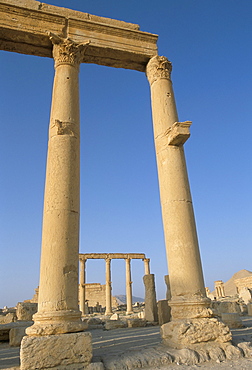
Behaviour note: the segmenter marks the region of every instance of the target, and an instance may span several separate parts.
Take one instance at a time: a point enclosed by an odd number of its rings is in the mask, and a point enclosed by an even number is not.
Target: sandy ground
[[[135,353],[137,350],[150,349],[159,344],[160,340],[159,327],[154,327],[117,329],[108,331],[100,329],[91,330],[93,341],[93,351],[94,361],[98,361],[105,356],[111,356],[116,357],[124,354],[125,353]],[[162,367],[156,366],[151,369],[167,369],[171,370],[178,369],[194,369],[198,368],[207,369],[234,369],[245,370],[252,369],[252,352],[251,354],[251,358],[242,358],[238,360],[218,362],[210,362],[194,365],[186,365],[174,363]],[[19,348],[11,347],[6,343],[0,343],[0,369],[19,369]],[[244,341],[252,342],[252,317],[243,317],[244,328],[232,330],[234,343],[238,343]]]

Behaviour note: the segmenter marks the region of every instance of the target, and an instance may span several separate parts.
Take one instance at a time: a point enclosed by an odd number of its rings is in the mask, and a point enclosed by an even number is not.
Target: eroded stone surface
[[[31,321],[32,321],[32,317],[37,311],[37,303],[23,302],[19,302],[17,305],[16,315],[18,320]]]
[[[147,321],[154,322],[158,322],[158,317],[157,302],[156,297],[155,282],[155,278],[154,274],[148,274],[143,276],[143,278],[145,289],[145,318]]]
[[[238,313],[222,313],[221,316],[221,320],[230,328],[242,328],[243,326],[242,320],[241,319]]]
[[[211,342],[218,342],[223,343],[231,341],[232,337],[228,327],[221,322],[214,318],[202,318],[200,319],[195,319],[175,320],[165,324],[161,328],[161,337],[163,338],[163,342],[170,346],[174,346],[178,348],[188,345],[200,343]]]
[[[91,334],[87,332],[83,333],[74,333],[68,334],[37,337],[31,337],[27,336],[23,338],[20,355],[21,363],[21,370],[30,370],[52,368],[58,367],[57,369],[63,366],[72,365],[72,369],[81,369],[81,367],[89,365],[92,358],[92,343]]]

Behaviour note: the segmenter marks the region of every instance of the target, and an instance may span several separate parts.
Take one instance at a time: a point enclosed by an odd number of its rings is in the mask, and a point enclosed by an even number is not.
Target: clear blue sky
[[[172,78],[180,121],[192,120],[191,138],[184,144],[193,199],[206,286],[213,290],[213,281],[221,278],[224,282],[241,269],[252,270],[251,253],[252,235],[252,163],[251,159],[252,117],[252,51],[251,47],[252,33],[252,0],[167,0],[163,1],[73,0],[52,0],[45,3],[139,24],[141,30],[158,34],[159,55],[166,55],[173,64]],[[155,274],[158,299],[165,298],[165,288],[163,276],[168,273],[163,236],[152,127],[149,86],[144,73],[134,71],[81,64],[80,75],[81,134],[81,216],[80,249],[81,253],[96,252],[134,252],[145,253],[151,260],[151,272]],[[48,127],[54,70],[52,59],[22,55],[0,51],[1,80],[0,191],[0,307],[14,305],[19,301],[31,298],[38,284],[44,183]],[[125,272],[124,261],[112,261],[113,294],[125,294]],[[87,282],[105,283],[105,263],[101,261],[87,261]],[[142,261],[132,261],[133,295],[144,296],[142,280],[144,270]]]

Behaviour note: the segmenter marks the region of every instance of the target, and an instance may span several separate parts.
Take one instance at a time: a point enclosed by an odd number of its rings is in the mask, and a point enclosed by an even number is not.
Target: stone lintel
[[[52,44],[49,38],[49,31],[62,38],[70,38],[73,42],[80,43],[89,42],[89,46],[82,61],[86,63],[92,63],[114,67],[145,71],[145,68],[150,58],[157,54],[157,35],[140,31],[138,25],[112,19],[90,15],[90,14],[45,4],[34,0],[24,0],[21,4],[19,0],[0,0],[0,49],[15,52],[52,58]]]
[[[79,258],[80,260],[95,259],[145,259],[145,254],[141,253],[126,253],[128,254],[120,253],[88,253],[86,254],[79,254]]]

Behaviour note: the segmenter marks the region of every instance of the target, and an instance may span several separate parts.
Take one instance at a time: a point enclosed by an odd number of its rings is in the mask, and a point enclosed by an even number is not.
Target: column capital
[[[53,45],[53,56],[55,63],[55,69],[60,65],[70,65],[78,68],[78,67],[82,60],[85,52],[90,42],[91,41],[87,41],[83,43],[78,44],[73,42],[70,38],[62,38],[58,36],[53,34],[50,31],[49,38]]]
[[[151,86],[156,80],[160,79],[170,79],[172,68],[172,63],[165,57],[156,55],[150,59],[146,67],[146,73],[148,80]]]

